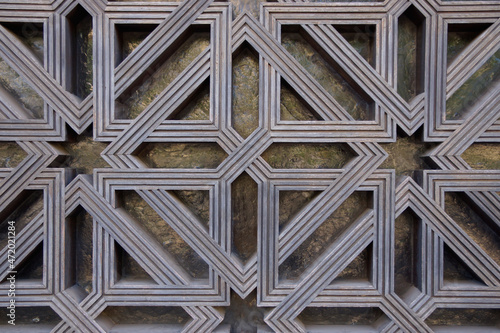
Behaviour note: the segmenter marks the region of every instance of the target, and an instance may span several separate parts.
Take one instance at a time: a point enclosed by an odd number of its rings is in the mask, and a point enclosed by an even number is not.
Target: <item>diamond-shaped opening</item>
[[[376,53],[375,43],[376,39],[376,25],[334,25],[335,28],[364,59],[373,67],[375,67]]]
[[[0,142],[0,168],[14,168],[26,158],[27,154],[16,142]]]
[[[321,191],[297,191],[283,190],[279,192],[279,230],[280,232],[287,226],[289,222],[303,210]]]
[[[356,156],[347,144],[319,143],[274,143],[261,155],[264,159],[272,168],[281,169],[338,169],[344,167],[352,158]]]
[[[24,22],[7,22],[0,24],[3,26],[16,36],[32,53],[39,62],[43,65],[44,57],[44,28],[42,23]]]
[[[135,282],[133,283],[143,282],[149,284],[156,284],[152,278],[136,260],[115,241],[115,247],[117,280],[121,282]]]
[[[79,4],[66,16],[68,43],[66,51],[65,89],[82,99],[84,99],[92,92],[93,88],[93,22],[92,16]]]
[[[157,58],[149,68],[130,85],[128,89],[121,94],[116,100],[115,107],[115,114],[118,119],[134,119],[169,86],[179,74],[191,64],[195,58],[203,52],[210,44],[210,33],[209,26],[205,25],[193,25],[182,34],[176,40],[162,55]]]
[[[244,262],[244,263],[256,253],[257,249],[257,231],[258,209],[258,184],[244,171],[240,176],[233,181],[231,185],[231,210],[232,232],[232,253]]]
[[[246,42],[233,53],[232,68],[232,126],[243,138],[247,138],[250,134],[258,128],[259,124],[259,58],[258,53]]]
[[[115,67],[117,66],[127,57],[134,51],[136,47],[140,45],[158,25],[156,24],[116,24],[115,27]]]
[[[186,324],[192,319],[186,311],[181,306],[168,306],[164,307],[156,306],[108,306],[97,318],[98,323],[108,332],[112,333],[125,332],[180,332]]]
[[[472,23],[474,24],[461,23],[459,24],[452,23],[448,24],[447,45],[447,61],[448,65],[452,63],[455,58],[472,42],[482,33],[492,25],[489,23]]]
[[[373,244],[371,243],[338,275],[329,285],[336,286],[341,286],[347,284],[357,283],[362,282],[372,282],[372,273],[373,251]]]
[[[397,85],[397,90],[401,97],[408,101],[424,91],[425,46],[425,18],[414,6],[410,6],[398,19],[398,42]]]
[[[345,72],[300,26],[283,26],[282,31],[282,44],[288,51],[318,82],[355,120],[370,120],[374,119],[374,102]]]
[[[443,247],[443,281],[446,286],[464,286],[477,285],[486,286],[482,280],[462,261],[454,251],[450,249],[448,245],[444,244]]]
[[[84,292],[89,295],[92,291],[93,269],[93,220],[92,216],[79,206],[73,213],[66,218],[64,232],[65,247],[64,251],[65,255],[64,259],[66,275],[65,276],[65,288],[77,287],[73,289],[78,289],[79,293]]]
[[[270,332],[270,331],[264,321],[265,314],[268,309],[257,305],[257,291],[255,290],[250,293],[244,300],[238,294],[231,290],[230,303],[229,307],[220,308],[221,311],[224,311],[224,319],[215,332],[243,332],[247,333],[260,332]]]
[[[44,208],[43,192],[42,190],[23,190],[0,214],[0,248],[4,248],[8,242],[8,229],[9,225],[8,222],[13,221],[15,222],[15,232],[17,236]]]
[[[154,239],[176,260],[180,267],[183,267],[193,279],[207,279],[209,276],[209,267],[206,263],[177,233],[150,205],[135,191],[126,190],[128,191],[117,191],[116,194],[118,206],[124,209],[131,217],[137,221],[144,230]]]
[[[70,168],[77,174],[93,174],[93,170],[99,168],[108,168],[109,166],[101,156],[102,151],[106,148],[107,143],[95,141],[93,138],[93,133],[92,126],[90,126],[80,134],[76,134],[71,128],[67,129],[68,136],[65,142],[51,144],[60,151],[60,155],[52,162],[51,167],[64,168]]]
[[[457,192],[447,192],[445,195],[445,210],[449,215],[469,236],[473,240],[500,266],[500,226],[498,221],[493,221],[463,193]]]
[[[387,325],[390,321],[383,311],[375,307],[306,307],[297,318],[305,325],[307,332],[378,332]]]
[[[175,168],[198,169],[215,169],[221,164],[228,155],[217,143],[213,142],[187,143],[178,143],[174,142],[170,143],[154,142],[142,144],[137,150],[135,154],[150,168]]]
[[[184,121],[203,120],[210,120],[210,86],[208,78],[199,88],[195,90],[193,94],[187,98],[185,100],[178,109],[167,117],[168,120],[180,120]]]
[[[500,309],[478,309],[456,308],[437,308],[425,321],[431,328],[435,332],[446,333],[457,332],[468,332],[487,333],[500,332]]]
[[[16,303],[15,312],[14,310],[15,315],[12,317],[9,316],[12,310],[5,307],[0,308],[0,316],[4,319],[0,324],[0,332],[26,332],[49,333],[61,320],[60,316],[51,308],[47,306],[39,306],[21,307]],[[8,322],[14,318],[15,326]]]
[[[280,119],[287,121],[322,121],[323,119],[310,107],[290,85],[283,79],[281,80],[280,101]]]
[[[40,95],[34,90],[26,80],[22,77],[0,57],[0,97],[3,103],[7,105],[15,113],[21,118],[36,119],[43,119],[44,115],[44,102]]]
[[[461,156],[473,169],[482,170],[487,169],[491,169],[500,170],[500,144],[496,143],[473,143]]]
[[[469,112],[477,101],[484,95],[489,92],[500,82],[500,48],[467,80],[466,82],[449,97],[446,103],[446,119],[454,120],[457,119],[466,119]]]
[[[395,221],[394,238],[394,270],[395,274],[394,285],[394,290],[401,299],[407,301],[422,288],[422,276],[421,269],[422,255],[420,250],[421,246],[422,232],[422,221],[411,209],[407,209],[397,217]]]
[[[373,192],[363,191],[356,191],[351,195],[303,242],[279,267],[278,273],[280,280],[296,280],[323,254],[325,250],[341,236],[366,210],[373,207]]]
[[[179,200],[183,205],[194,214],[197,219],[207,232],[209,231],[210,215],[210,192],[207,190],[173,190],[168,192]]]

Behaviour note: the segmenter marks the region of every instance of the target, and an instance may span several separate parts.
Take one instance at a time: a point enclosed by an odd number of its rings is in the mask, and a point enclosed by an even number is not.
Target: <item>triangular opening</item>
[[[309,268],[313,266],[315,262],[324,252],[333,243],[368,209],[373,207],[373,192],[369,191],[355,191],[292,253],[279,267],[279,280],[296,280]]]
[[[259,196],[257,183],[244,171],[240,176],[233,181],[231,185],[231,210],[232,232],[232,253],[238,257],[242,262],[246,263],[257,251],[258,198]]]
[[[40,95],[34,90],[26,80],[22,77],[0,57],[0,98],[2,98],[3,103],[9,106],[13,112],[19,114],[20,117],[25,117],[29,119],[43,119],[44,115],[44,101]]]
[[[373,244],[371,243],[355,258],[351,262],[332,282],[331,285],[341,285],[342,283],[357,282],[367,282],[371,281],[371,277],[373,250]]]
[[[197,219],[207,232],[209,231],[210,211],[210,192],[207,190],[173,190],[168,192],[181,201],[181,203],[195,215]]]
[[[27,154],[16,142],[0,142],[0,168],[14,168],[26,158]]]
[[[475,23],[471,24],[463,23],[458,24],[450,23],[448,24],[447,47],[447,62],[449,66],[456,57],[482,33],[492,25],[489,23]]]
[[[156,24],[116,24],[115,27],[116,44],[115,61],[115,67],[117,66],[133,52],[150,34],[158,25]]]
[[[257,52],[245,41],[233,54],[232,63],[232,126],[243,138],[247,138],[250,134],[258,128],[259,124],[259,57]]]
[[[375,67],[375,60],[376,54],[375,50],[376,32],[376,25],[334,25],[334,27],[355,50],[373,67]]]
[[[282,44],[287,50],[320,85],[356,120],[370,120],[374,119],[374,102],[336,62],[326,53],[302,27],[296,26],[284,26],[282,28]]]
[[[199,25],[188,29],[178,37],[166,51],[154,61],[148,69],[141,75],[116,99],[115,108],[116,117],[122,119],[134,119],[152,103],[177,77],[180,74],[210,45],[210,31],[208,26],[204,25]]]
[[[497,60],[500,58],[500,48],[471,76],[471,77],[460,86],[446,102],[446,118],[451,120],[462,119],[466,119],[473,107],[482,97],[493,89],[500,81],[500,61]]]
[[[146,282],[149,284],[157,284],[154,280],[135,259],[116,242],[115,243],[116,261],[117,265],[116,269],[117,273],[117,280],[121,282],[121,281]]]
[[[452,284],[469,283],[480,284],[486,286],[482,279],[475,274],[463,261],[463,260],[458,257],[453,250],[451,250],[447,244],[443,244],[443,282],[447,285]]]
[[[179,107],[177,111],[172,113],[167,119],[170,120],[182,120],[186,121],[197,120],[210,120],[210,86],[208,80],[201,84],[200,86],[192,95],[185,99],[184,103]]]
[[[14,222],[16,235],[18,235],[38,214],[43,211],[44,207],[43,190],[23,190],[0,214],[0,249],[3,249],[8,243],[8,231],[9,226],[13,226],[8,222]]]
[[[322,192],[320,191],[298,191],[283,190],[279,192],[279,230],[280,232],[285,229],[289,222],[298,214],[312,201]]]
[[[298,94],[284,79],[281,80],[280,101],[280,120],[289,121],[321,121],[323,120]]]
[[[43,241],[22,261],[16,269],[17,270],[16,279],[23,280],[42,280],[44,272],[43,246]]]
[[[21,41],[24,46],[26,46],[40,63],[43,64],[44,60],[44,28],[42,23],[22,22],[6,22],[1,24],[17,37]]]
[[[209,266],[184,240],[136,191],[126,190],[128,191],[116,191],[117,203],[119,207],[123,209],[132,218],[154,239],[163,247],[166,252],[170,254],[180,267],[184,269],[190,274],[193,279],[201,279],[206,280],[209,276]]]
[[[465,193],[455,192],[445,192],[445,212],[459,225],[477,245],[483,249],[486,254],[498,264],[500,265],[500,226],[481,210]]]

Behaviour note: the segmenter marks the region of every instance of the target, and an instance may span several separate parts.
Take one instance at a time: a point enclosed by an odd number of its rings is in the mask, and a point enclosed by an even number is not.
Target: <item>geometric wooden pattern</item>
[[[477,169],[465,152],[480,144],[490,148],[500,143],[500,1],[388,0],[384,1],[315,3],[284,1],[261,4],[257,19],[249,11],[254,3],[233,14],[233,3],[204,0],[185,0],[181,2],[131,2],[123,0],[0,0],[0,65],[10,68],[12,82],[24,81],[15,87],[0,81],[0,141],[16,143],[27,155],[15,167],[6,162],[0,170],[0,207],[2,228],[25,212],[22,203],[38,193],[42,203],[16,231],[16,271],[37,260],[41,271],[17,278],[15,299],[19,332],[128,332],[132,330],[199,332],[443,332],[453,324],[468,332],[498,332],[500,314],[500,171],[491,167]],[[425,153],[427,164],[410,177],[382,165],[388,157],[383,145],[418,135],[435,148]],[[83,135],[89,126],[93,129],[93,141],[103,144],[102,158],[111,168],[97,167],[89,174],[75,173],[71,166],[60,162],[70,135]],[[237,86],[233,66],[246,51],[257,59],[255,113],[251,112],[252,101],[235,108]],[[273,160],[292,146],[335,150],[334,164],[289,167]],[[193,147],[175,167],[172,157],[160,162],[147,160],[166,145]],[[203,36],[199,52],[183,64],[167,62],[194,36]],[[196,119],[178,116],[202,91],[208,91],[206,112]],[[0,266],[0,306],[9,305],[9,263],[2,259]],[[218,161],[215,165],[183,164],[197,147]],[[305,119],[283,112],[287,93],[307,109]],[[253,302],[253,309],[236,319],[234,303]],[[149,232],[154,216],[169,230],[164,234]],[[18,86],[31,90],[40,102],[24,100]],[[143,38],[128,50],[123,39],[127,34]],[[342,87],[313,66],[323,63]],[[293,211],[284,211],[286,199],[300,197],[304,204],[286,206]],[[195,208],[181,198],[197,195]],[[36,49],[30,41],[36,34],[43,43]],[[238,193],[253,193],[236,206]],[[7,258],[8,246],[2,242],[0,258]],[[195,211],[205,201],[209,213]],[[449,46],[458,40],[469,42],[460,47]],[[0,330],[7,332],[13,327],[2,322]],[[489,159],[500,160],[493,149]]]

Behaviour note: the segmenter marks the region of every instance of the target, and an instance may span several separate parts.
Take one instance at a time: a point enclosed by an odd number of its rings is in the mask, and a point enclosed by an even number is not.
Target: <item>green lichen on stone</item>
[[[179,120],[210,120],[210,89],[208,85],[202,89],[192,98],[188,104],[172,117],[168,119]]]
[[[361,96],[339,73],[333,66],[329,63],[298,33],[283,33],[282,38],[282,44],[290,53],[318,82],[347,112],[351,114],[354,119],[359,120],[368,120],[371,116],[371,104]]]
[[[29,22],[21,23],[6,23],[8,22],[0,24],[3,26],[16,36],[28,49],[32,51],[36,58],[43,64],[44,58],[44,49],[43,28],[43,24],[33,23]]]
[[[208,271],[209,267],[205,262],[175,231],[168,223],[161,218],[155,210],[144,201],[136,191],[120,191],[118,195],[120,205],[128,213],[156,240],[161,244],[166,251],[171,254],[182,267],[196,279],[208,279]]]
[[[370,192],[356,191],[349,197],[292,253],[279,267],[279,280],[296,280],[325,250],[332,243],[367,209],[371,207],[371,197]]]
[[[305,121],[322,120],[302,101],[290,87],[282,82],[281,86],[280,97],[280,116],[281,120],[290,121]]]
[[[418,285],[417,277],[418,247],[419,227],[420,221],[410,210],[406,210],[396,218],[394,232],[394,247],[395,253],[394,257],[395,263],[395,292],[401,297],[411,286],[419,287]]]
[[[25,110],[32,118],[39,119],[43,118],[44,114],[44,101],[19,74],[18,74],[0,57],[0,84],[14,99],[18,101]]]
[[[210,45],[210,34],[202,32],[195,32],[177,48],[173,54],[155,68],[148,72],[148,76],[140,80],[140,86],[135,86],[134,90],[121,96],[117,102],[117,108],[121,110],[121,116],[130,119],[134,119],[176,78],[189,64]]]
[[[461,155],[464,160],[474,169],[482,170],[487,169],[491,169],[500,170],[500,144],[494,143],[474,143]]]
[[[450,308],[438,308],[426,319],[426,323],[431,326],[496,326],[500,317],[500,309],[472,309]]]
[[[74,230],[75,254],[75,273],[76,284],[82,288],[89,295],[92,291],[92,272],[93,274],[92,266],[93,236],[94,224],[92,216],[82,209],[81,211],[72,217],[72,221]]]
[[[21,232],[39,213],[43,211],[43,192],[40,190],[35,191],[25,190],[14,200],[12,204],[7,207],[2,213],[3,219],[0,224],[0,248],[4,248],[7,244],[8,226],[8,221],[14,221],[17,234]]]
[[[139,324],[146,325],[144,324],[164,325],[168,324],[173,325],[175,324],[180,325],[186,324],[191,318],[182,307],[166,306],[136,306],[138,307],[130,306],[112,306],[107,308],[100,314],[112,320],[113,324]]]
[[[140,151],[138,155],[149,168],[189,168],[216,169],[219,165],[227,156],[226,152],[216,143],[147,143]]]
[[[106,143],[98,142],[93,140],[91,131],[86,131],[82,135],[78,135],[75,139],[71,139],[67,142],[60,144],[68,154],[60,166],[75,169],[80,173],[93,174],[93,170],[97,168],[107,168],[109,166],[101,156],[101,152],[105,149],[107,145]]]
[[[372,325],[381,317],[385,315],[379,308],[359,307],[354,308],[334,307],[306,307],[297,318],[306,325]]]
[[[279,191],[279,228],[280,232],[285,228],[288,223],[295,216],[321,192],[319,191]]]
[[[76,26],[76,86],[76,95],[84,100],[93,90],[93,36],[92,17],[87,14]]]
[[[397,85],[397,91],[407,102],[417,95],[417,43],[418,28],[407,15],[401,15],[398,20],[398,52]]]
[[[337,276],[332,282],[331,285],[333,285],[349,281],[370,281],[370,274],[372,258],[371,245],[366,248],[341,272]]]
[[[21,147],[14,142],[0,142],[0,168],[14,168],[21,162],[26,158],[27,154]]]
[[[282,143],[273,143],[262,155],[265,161],[269,163],[271,167],[278,169],[297,169],[301,168],[308,169],[335,169],[342,168],[353,156],[348,146],[343,144],[311,143],[302,144]]]
[[[128,31],[122,33],[122,51],[121,58],[124,59],[130,55],[135,49],[136,47],[140,45],[145,38],[150,34],[150,32],[144,31],[132,31],[128,32]]]
[[[473,209],[464,196],[460,195],[460,193],[452,192],[447,192],[445,195],[445,210],[447,213],[469,236],[474,241],[498,264],[500,265],[500,236],[496,231],[498,226],[492,221],[485,220],[476,209]]]
[[[460,119],[465,119],[465,115],[480,98],[483,95],[500,80],[500,49],[493,56],[488,59],[484,65],[480,68],[457,90],[453,94],[446,102],[446,118],[451,120]]]
[[[232,126],[243,138],[247,138],[258,126],[259,122],[259,59],[248,49],[244,49],[233,59],[232,82],[233,86],[232,93]]]
[[[359,25],[354,26],[346,25],[337,25],[335,27],[348,43],[370,64],[374,67],[375,59],[374,49],[375,37],[375,27],[368,25]]]
[[[232,252],[245,263],[250,257],[256,253],[257,249],[257,230],[258,208],[258,187],[254,180],[246,173],[242,173],[231,185],[231,210],[232,214],[231,218],[232,224]]]
[[[396,141],[393,143],[381,144],[381,146],[389,155],[385,161],[381,164],[380,169],[395,169],[397,176],[413,176],[415,171],[428,168],[423,156],[435,146],[434,144],[422,142],[415,135],[410,137],[404,136],[398,136]]]
[[[447,49],[447,60],[448,66],[452,61],[452,60],[464,50],[477,36],[476,32],[470,31],[449,31],[447,36],[448,40]]]
[[[210,195],[209,191],[203,190],[174,190],[169,192],[180,200],[198,219],[208,233],[209,228],[210,214]]]

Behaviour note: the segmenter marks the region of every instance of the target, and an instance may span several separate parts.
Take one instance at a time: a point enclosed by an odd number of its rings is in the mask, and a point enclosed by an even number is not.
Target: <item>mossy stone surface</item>
[[[14,142],[0,142],[0,168],[15,168],[20,163],[27,157],[27,153],[18,145]]]

